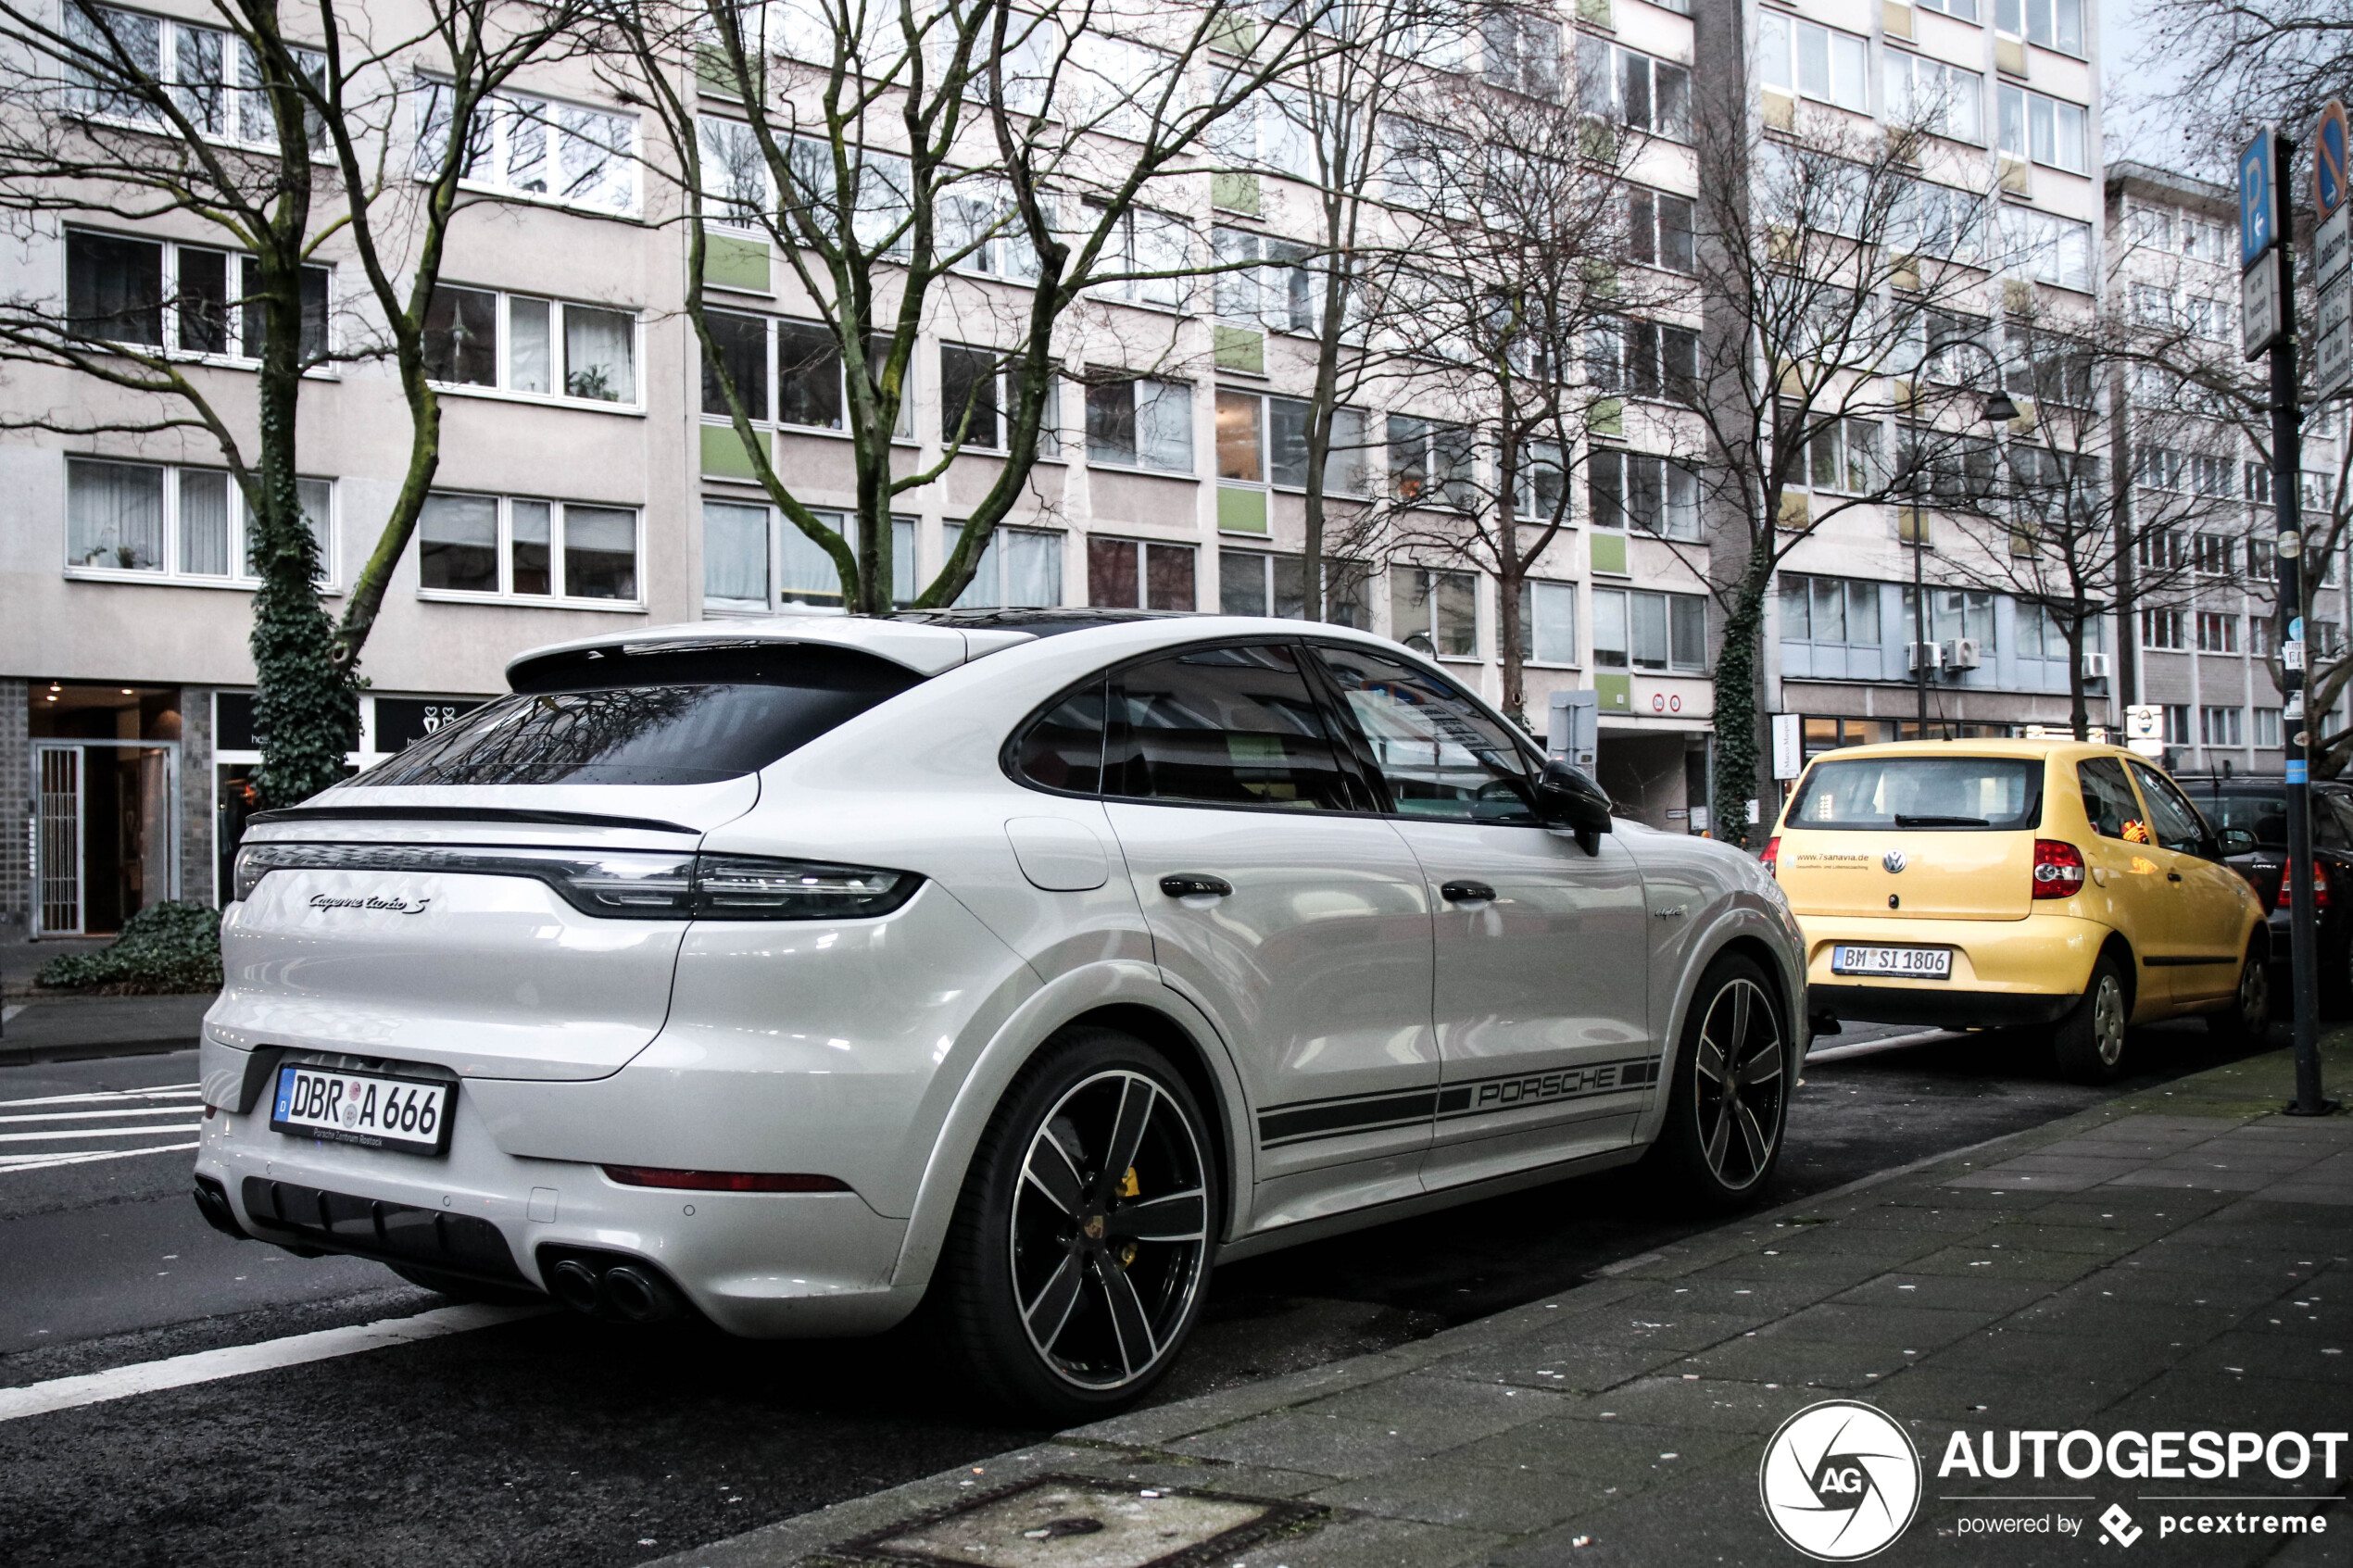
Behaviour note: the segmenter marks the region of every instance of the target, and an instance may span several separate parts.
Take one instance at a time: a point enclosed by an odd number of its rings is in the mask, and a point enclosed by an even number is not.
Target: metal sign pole
[[[2288,191],[2293,143],[2270,126],[2241,156],[2242,259],[2255,269],[2271,269],[2272,311],[2268,342],[2278,594],[2285,706],[2284,728],[2296,1089],[2288,1114],[2322,1116],[2335,1108],[2322,1096],[2318,1037],[2315,876],[2309,818],[2309,754],[2311,719],[2306,706],[2299,483],[2300,444],[2291,242],[2294,203],[2281,198]]]

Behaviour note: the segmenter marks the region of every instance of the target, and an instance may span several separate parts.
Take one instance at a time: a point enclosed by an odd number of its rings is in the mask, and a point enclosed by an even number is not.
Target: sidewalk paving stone
[[[1388,1351],[1120,1416],[1014,1453],[666,1559],[666,1568],[786,1568],[884,1526],[1025,1477],[1055,1474],[1320,1504],[1329,1520],[1239,1556],[1251,1568],[1587,1568],[1601,1563],[1783,1563],[1798,1560],[1771,1532],[1756,1497],[1764,1438],[1790,1416],[1832,1393],[1868,1400],[1900,1422],[1923,1457],[1926,1493],[1918,1519],[1881,1562],[1948,1565],[2095,1562],[2098,1510],[2120,1499],[2143,1526],[2132,1563],[2343,1565],[2352,1524],[2342,1481],[2240,1482],[2234,1493],[2338,1499],[2327,1544],[2282,1536],[2160,1537],[2145,1481],[1936,1479],[1935,1466],[1951,1434],[2031,1430],[2341,1430],[2353,1401],[2352,1120],[2291,1123],[2274,1113],[2290,1083],[2288,1054],[2274,1051],[2120,1099],[1955,1159],[1933,1160],[1628,1258],[1583,1286]],[[1961,1519],[1996,1507],[2013,1486],[2072,1511],[2086,1532],[2067,1544],[1965,1533]],[[2328,1043],[2331,1079],[2353,1071],[2351,1035]],[[2033,1190],[2029,1176],[2085,1185],[2073,1192]]]

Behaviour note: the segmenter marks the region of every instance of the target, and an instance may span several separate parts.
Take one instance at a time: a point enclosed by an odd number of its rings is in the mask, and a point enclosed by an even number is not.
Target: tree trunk
[[[1758,800],[1760,820],[1765,814],[1757,779],[1761,754],[1757,737],[1759,662],[1765,588],[1770,562],[1768,545],[1762,559],[1754,558],[1736,587],[1718,651],[1714,682],[1714,720],[1718,753],[1712,784],[1711,831],[1717,839],[1746,848],[1767,829],[1762,821],[1753,827],[1747,817],[1750,799]]]

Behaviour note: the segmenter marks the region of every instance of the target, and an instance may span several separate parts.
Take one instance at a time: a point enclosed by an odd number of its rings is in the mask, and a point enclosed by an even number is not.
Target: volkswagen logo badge
[[[1881,862],[1885,870],[1891,874],[1901,873],[1907,864],[1906,857],[1902,850],[1890,850],[1882,856]]]

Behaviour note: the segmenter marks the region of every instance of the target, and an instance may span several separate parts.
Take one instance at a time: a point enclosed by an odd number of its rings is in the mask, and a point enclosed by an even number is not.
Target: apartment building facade
[[[1927,129],[1919,178],[1966,192],[1998,193],[1982,233],[1956,245],[1950,259],[1984,263],[1973,301],[1938,329],[1989,351],[1954,356],[1943,377],[1974,398],[2003,389],[2014,395],[2024,417],[2006,430],[1980,427],[2002,443],[2032,431],[2034,371],[2020,350],[2025,323],[2089,319],[2097,305],[2101,201],[2098,12],[2083,0],[1755,1],[1753,15],[1765,122],[1833,113]],[[1913,648],[1926,624],[1929,734],[2016,734],[2070,723],[2070,654],[2057,621],[2025,595],[2006,591],[2001,573],[1973,570],[1961,557],[1986,546],[1928,505],[1849,508],[1789,552],[1773,603],[1768,680],[1780,711],[1802,714],[1805,754],[1920,734]],[[2087,629],[2085,662],[2094,724],[2110,724],[2109,637],[2105,623]],[[1807,477],[1819,506],[1852,493],[1857,464],[1849,451],[1815,451]],[[1896,433],[1848,424],[1844,445],[1896,439]],[[1925,584],[1926,614],[1916,615],[1915,582]]]
[[[2142,545],[2160,568],[2188,568],[2188,581],[2140,609],[2131,629],[2137,701],[2158,708],[2168,765],[2191,772],[2283,772],[2283,698],[2270,671],[2275,632],[2272,476],[2263,454],[2233,426],[2217,422],[2196,451],[2175,452],[2145,436],[2131,457],[2138,484],[2204,497],[2196,526],[2166,531]],[[2236,200],[2229,187],[2139,162],[2119,161],[2105,171],[2110,298],[2140,327],[2177,337],[2223,363],[2239,361]],[[2326,540],[2344,431],[2342,405],[2315,411],[2306,421],[2301,489],[2309,538]],[[2346,588],[2342,544],[2315,557],[2320,578],[2308,638],[2314,659],[2331,663],[2345,656]],[[2129,405],[2165,407],[2171,399],[2166,376],[2153,372],[2123,378]],[[2251,385],[2264,371],[2258,360],[2244,368]],[[2318,728],[2337,728],[2335,714]]]

